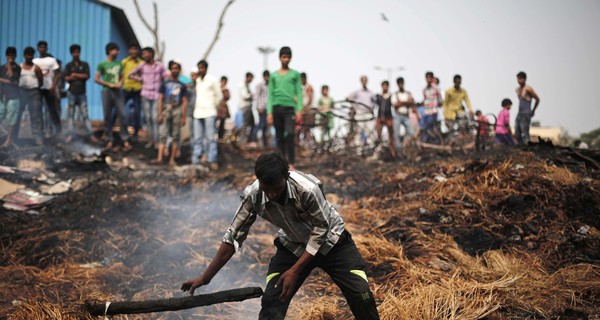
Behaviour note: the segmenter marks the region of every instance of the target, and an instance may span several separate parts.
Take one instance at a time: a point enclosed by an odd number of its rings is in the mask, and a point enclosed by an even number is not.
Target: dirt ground
[[[600,168],[594,167],[600,160],[599,151],[579,151],[540,144],[525,148],[497,149],[463,155],[425,154],[417,163],[387,162],[372,157],[300,154],[297,169],[316,175],[323,181],[327,198],[339,209],[369,266],[368,275],[383,319],[600,319]],[[85,300],[110,301],[155,299],[183,296],[179,288],[182,282],[201,273],[218,247],[221,239],[237,208],[241,189],[254,180],[252,168],[259,151],[240,150],[230,145],[220,145],[222,164],[218,171],[185,165],[186,148],[178,169],[146,164],[155,155],[140,143],[128,154],[111,154],[107,164],[105,154],[82,159],[82,146],[28,147],[0,155],[1,165],[14,167],[24,158],[39,161],[60,181],[83,181],[84,187],[62,193],[45,205],[30,212],[0,211],[0,318],[21,319],[76,319],[82,315],[81,304]],[[274,251],[273,238],[276,229],[258,219],[242,249],[202,293],[248,286],[263,287],[267,265]],[[323,272],[315,271],[291,303],[290,319],[338,319],[351,317],[342,295]],[[253,319],[260,309],[260,298],[183,311],[137,316],[117,316],[113,319]],[[0,178],[38,191],[46,182],[36,180],[41,172],[0,173]]]

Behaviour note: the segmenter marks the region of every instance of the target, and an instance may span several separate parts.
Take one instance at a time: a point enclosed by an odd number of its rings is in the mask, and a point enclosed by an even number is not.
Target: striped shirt
[[[138,66],[129,73],[129,78],[134,80],[141,81],[142,85],[141,96],[149,100],[157,100],[159,95],[159,89],[163,81],[168,78],[168,73],[166,69],[162,63],[155,60],[153,64],[144,63]]]
[[[233,245],[237,251],[247,236],[250,228],[259,215],[280,229],[277,234],[283,246],[299,257],[306,251],[312,255],[319,253],[326,255],[337,242],[340,236],[345,229],[343,220],[336,210],[325,198],[319,186],[320,182],[313,176],[296,171],[292,171],[287,181],[286,192],[287,196],[285,204],[281,205],[275,201],[270,201],[260,189],[258,180],[246,187],[241,198],[241,204],[232,222],[224,236],[222,241]]]
[[[255,92],[256,92],[255,99],[255,103],[257,108],[259,112],[266,110],[268,101],[268,86],[265,82],[261,82],[256,85]]]
[[[431,86],[426,86],[423,90],[424,101],[423,104],[425,112],[425,115],[437,114],[438,110],[442,103],[442,99],[440,90],[435,84],[431,84]]]

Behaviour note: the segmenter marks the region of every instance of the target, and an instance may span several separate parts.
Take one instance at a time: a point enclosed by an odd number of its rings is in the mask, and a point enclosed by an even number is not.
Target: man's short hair
[[[512,101],[510,99],[506,98],[502,100],[501,106],[503,107],[508,105],[512,105]]]
[[[119,50],[119,46],[115,43],[113,42],[111,42],[107,44],[105,48],[107,56],[112,50],[116,49]]]
[[[44,46],[48,47],[48,45],[47,41],[43,40],[39,40],[41,41],[38,41],[37,46],[40,47],[40,46]]]
[[[220,80],[223,81],[228,81],[228,78],[226,76],[222,76]]]
[[[204,59],[200,60],[197,64],[198,66],[202,65],[203,67],[207,69],[208,67],[208,62],[205,60]]]
[[[73,53],[75,51],[81,51],[81,46],[78,44],[72,44],[69,49],[70,53]]]
[[[289,55],[290,57],[292,56],[292,52],[290,47],[286,46],[285,46],[281,48],[279,52],[279,57],[283,56],[284,55]]]
[[[150,53],[153,57],[154,55],[154,49],[151,47],[145,47],[141,50],[144,51],[146,51]]]
[[[388,85],[389,87],[389,81],[385,80],[380,84],[383,85]]]
[[[278,182],[282,178],[287,178],[289,174],[289,164],[287,160],[283,158],[280,153],[269,153],[260,155],[256,162],[255,167],[255,174],[258,179],[262,182],[266,184],[271,185]]]
[[[270,72],[268,70],[264,70],[266,71],[263,71],[262,75],[264,76],[262,77],[266,76],[270,76]]]
[[[251,72],[247,72],[245,76],[246,76],[246,78],[250,77],[254,77],[252,73]]]
[[[170,60],[168,63],[168,67],[169,71],[171,69],[173,65],[178,65],[181,70],[181,64],[178,62],[174,60]]]
[[[401,83],[404,83],[404,78],[402,77],[398,77],[396,80],[397,85],[398,84]]]
[[[476,110],[475,112],[475,116],[476,115],[478,116],[482,114],[481,110]]]
[[[321,89],[324,90],[325,89],[329,89],[329,86],[327,85],[323,85]]]
[[[133,42],[131,42],[130,44],[129,42],[128,49],[134,48],[139,49],[140,47],[137,43]]]
[[[35,49],[33,47],[29,46],[25,48],[23,52],[25,56],[26,55],[34,55],[35,53]]]
[[[425,75],[427,77],[434,77],[434,73],[430,71],[427,71]]]
[[[6,56],[11,55],[15,55],[16,57],[17,52],[16,48],[11,46],[6,48],[6,53],[5,51]]]
[[[462,79],[461,75],[457,74],[453,77],[453,81],[456,81],[457,79],[462,80]]]
[[[306,79],[307,78],[307,74],[304,72],[303,72],[300,74],[301,78]]]
[[[525,72],[521,71],[517,74],[517,78],[520,78],[527,79],[527,76]]]

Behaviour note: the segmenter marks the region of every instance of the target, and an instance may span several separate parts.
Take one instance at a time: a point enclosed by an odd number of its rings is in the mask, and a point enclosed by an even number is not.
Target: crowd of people
[[[70,48],[72,60],[63,67],[60,61],[48,53],[47,41],[39,41],[37,47],[38,57],[34,59],[35,49],[29,46],[23,50],[23,63],[16,63],[17,51],[13,46],[6,49],[6,63],[0,67],[0,118],[6,131],[6,137],[1,146],[10,147],[18,136],[23,113],[28,110],[32,134],[37,145],[44,144],[44,138],[55,137],[70,142],[75,136],[75,118],[81,119],[88,139],[93,143],[103,144],[106,149],[129,151],[132,147],[131,143],[139,141],[140,130],[145,127],[147,134],[146,148],[155,148],[158,156],[152,162],[162,163],[166,155],[170,165],[175,165],[175,158],[180,155],[181,131],[190,118],[191,152],[191,164],[206,163],[213,169],[218,168],[218,142],[225,138],[225,120],[230,118],[228,80],[225,76],[218,78],[208,73],[209,63],[204,60],[199,61],[188,77],[182,73],[182,64],[172,59],[166,66],[156,59],[152,47],[139,48],[136,44],[129,45],[127,58],[118,61],[120,47],[113,42],[106,45],[106,59],[96,66],[94,82],[102,87],[104,130],[101,138],[95,136],[89,119],[86,88],[91,73],[89,64],[81,59],[81,45],[73,44]],[[292,53],[290,47],[282,47],[279,53],[281,68],[272,72],[264,71],[258,83],[253,87],[254,75],[248,71],[238,90],[239,114],[234,115],[237,131],[245,133],[249,147],[260,147],[271,147],[270,127],[274,128],[276,145],[293,169],[298,134],[317,122],[315,113],[321,130],[320,141],[330,140],[334,122],[333,112],[334,101],[329,95],[329,85],[322,85],[320,98],[315,100],[313,86],[307,82],[307,75],[290,68]],[[454,85],[443,93],[433,72],[425,72],[426,83],[420,103],[405,87],[405,78],[396,78],[397,90],[392,90],[388,81],[382,81],[380,92],[375,93],[368,88],[368,77],[360,76],[361,87],[347,96],[346,101],[364,106],[355,111],[375,114],[375,120],[365,124],[364,130],[376,132],[378,141],[382,139],[383,127],[388,131],[390,154],[395,158],[400,156],[403,146],[400,134],[427,142],[434,138],[431,134],[433,128],[440,125],[449,127],[465,111],[480,124],[480,133],[483,142],[487,137],[488,119],[479,111],[474,112],[460,75],[453,76]],[[519,71],[517,78],[519,86],[516,90],[519,104],[514,133],[517,144],[527,144],[529,140],[529,127],[540,102],[538,95],[526,82],[526,74]],[[510,99],[504,99],[495,126],[495,143],[514,145],[509,119]],[[67,97],[67,132],[63,134],[61,116],[61,99]],[[112,130],[118,120],[120,144],[115,143]],[[61,94],[66,83],[66,94]],[[132,127],[132,136],[127,127]]]

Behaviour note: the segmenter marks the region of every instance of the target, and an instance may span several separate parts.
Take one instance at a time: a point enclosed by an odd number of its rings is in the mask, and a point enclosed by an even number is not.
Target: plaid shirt
[[[145,63],[139,65],[128,74],[129,78],[134,80],[141,81],[142,85],[141,96],[149,100],[157,100],[159,95],[159,90],[160,86],[164,80],[168,77],[168,73],[166,69],[162,63],[158,61],[154,61],[152,65]]]
[[[423,103],[425,116],[426,115],[436,114],[438,111],[438,107],[440,107],[442,103],[442,99],[440,91],[438,87],[434,84],[430,85],[432,86],[428,86],[423,89],[424,102]]]
[[[246,188],[243,193],[240,206],[230,226],[224,236],[222,241],[233,245],[237,251],[247,236],[250,228],[258,216],[260,216],[274,225],[281,228],[278,232],[278,236],[283,246],[299,257],[306,251],[312,255],[319,253],[326,255],[337,242],[340,236],[345,229],[343,220],[336,210],[325,198],[315,177],[292,170],[287,181],[285,205],[281,205],[275,201],[270,201],[260,189],[258,180]]]
[[[262,82],[256,85],[255,93],[256,91],[255,99],[257,108],[259,112],[265,110],[266,110],[268,101],[268,86],[266,83]]]

